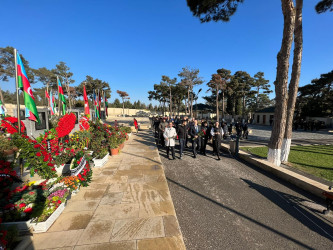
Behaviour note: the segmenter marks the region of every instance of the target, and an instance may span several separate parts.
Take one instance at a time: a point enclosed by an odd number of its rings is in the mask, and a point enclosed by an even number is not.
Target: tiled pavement
[[[184,243],[177,219],[162,165],[154,140],[149,131],[140,131],[139,135],[132,135],[119,155],[110,157],[106,165],[101,168],[93,168],[93,179],[89,187],[81,188],[80,192],[69,201],[64,211],[47,232],[40,234],[34,234],[32,245],[27,249],[95,249],[130,249],[143,249],[147,250],[152,249],[185,249]]]

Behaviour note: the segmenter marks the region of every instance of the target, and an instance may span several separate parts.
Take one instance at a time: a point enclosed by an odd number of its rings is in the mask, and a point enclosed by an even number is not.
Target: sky
[[[252,76],[259,71],[263,72],[274,90],[273,83],[276,77],[276,56],[281,46],[283,26],[283,19],[280,0],[246,0],[240,6],[229,22],[200,23],[199,19],[193,16],[186,4],[186,0],[33,0],[1,0],[1,18],[0,47],[13,46],[29,61],[31,67],[36,68],[42,67],[53,68],[60,61],[65,61],[74,74],[75,85],[79,84],[89,75],[109,83],[112,91],[110,102],[119,97],[115,91],[119,90],[128,92],[132,102],[139,100],[148,104],[148,91],[153,89],[153,85],[160,83],[162,74],[175,78],[184,66],[200,69],[199,75],[205,80],[203,85],[195,89],[203,88],[198,102],[203,102],[202,96],[208,95],[206,84],[218,68],[230,69],[233,74],[239,70],[246,71]],[[308,84],[315,78],[333,69],[333,12],[318,15],[313,8],[319,0],[305,0],[303,11],[303,28],[304,36],[303,55],[300,86]],[[14,91],[15,87],[13,78],[10,82],[0,82],[1,89]],[[40,83],[35,83],[32,88],[42,87]],[[271,98],[276,96],[272,93]]]

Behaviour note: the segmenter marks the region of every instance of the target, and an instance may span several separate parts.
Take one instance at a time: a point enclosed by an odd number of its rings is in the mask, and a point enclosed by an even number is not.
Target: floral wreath
[[[66,114],[60,119],[56,128],[57,133],[59,138],[63,137],[69,134],[75,126],[76,116],[75,114],[71,113],[70,114]]]
[[[1,127],[5,128],[7,132],[8,133],[13,134],[18,132],[18,118],[14,117],[7,117],[3,119],[2,119],[1,123]],[[21,121],[20,120],[21,126],[21,133],[24,133],[25,129],[25,124]]]
[[[89,122],[89,118],[85,116],[84,116],[80,119],[79,123],[80,121],[80,131],[87,130],[89,130],[90,127]]]

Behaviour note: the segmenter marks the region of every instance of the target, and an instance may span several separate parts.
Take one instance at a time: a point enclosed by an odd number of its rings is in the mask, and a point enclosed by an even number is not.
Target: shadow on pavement
[[[256,220],[255,220],[248,216],[232,208],[222,204],[212,199],[193,190],[171,179],[167,177],[167,180],[172,183],[196,195],[221,207],[226,210],[239,216],[245,219],[274,233],[293,242],[298,245],[303,247],[304,248],[309,249],[313,249],[313,248],[283,233],[278,231],[275,229]]]
[[[317,233],[322,236],[330,240],[333,240],[333,227],[323,220],[315,215],[306,210],[304,205],[301,203],[308,202],[307,200],[282,192],[269,188],[253,182],[249,180],[241,178],[244,182],[248,184],[250,188],[254,189],[269,200],[275,204],[312,231]],[[311,209],[313,212],[318,213],[318,210]],[[281,202],[282,199],[286,202]]]

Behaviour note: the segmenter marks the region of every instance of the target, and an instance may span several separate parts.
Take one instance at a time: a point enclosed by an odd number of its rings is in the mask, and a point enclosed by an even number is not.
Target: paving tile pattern
[[[92,182],[89,187],[81,188],[80,192],[69,201],[64,211],[47,232],[40,234],[34,234],[33,241],[28,249],[82,249],[86,250],[99,249],[134,249],[185,249],[185,247],[161,161],[152,136],[148,131],[140,131],[139,135],[132,135],[119,155],[110,157],[106,165],[101,168],[94,168]]]

